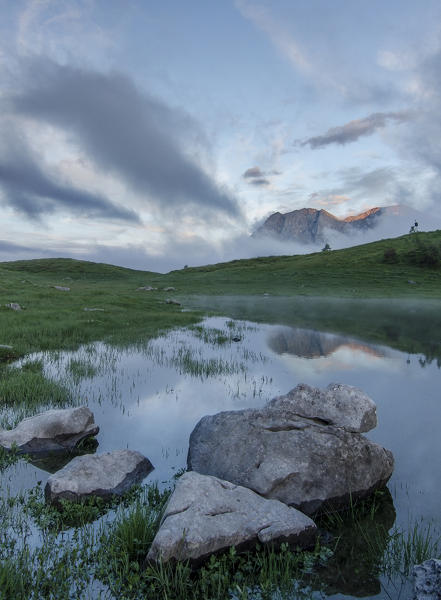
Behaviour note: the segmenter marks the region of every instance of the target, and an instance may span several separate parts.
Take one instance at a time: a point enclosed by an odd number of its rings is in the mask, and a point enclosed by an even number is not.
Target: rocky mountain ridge
[[[311,244],[327,242],[329,232],[336,232],[348,235],[367,230],[373,229],[387,218],[407,217],[411,220],[416,211],[401,205],[394,205],[385,207],[373,207],[357,215],[349,216],[345,218],[339,218],[324,209],[304,208],[286,213],[276,212],[269,216],[266,220],[251,236],[256,237],[267,236],[283,240],[296,241],[305,244]]]

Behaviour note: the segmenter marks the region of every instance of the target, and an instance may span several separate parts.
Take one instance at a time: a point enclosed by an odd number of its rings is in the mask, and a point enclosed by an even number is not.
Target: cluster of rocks
[[[88,454],[73,457],[66,465],[48,478],[45,489],[46,502],[57,504],[63,499],[78,502],[93,495],[107,499],[115,495],[121,495],[145,477],[153,470],[153,466],[149,460],[138,452],[125,449],[99,454]],[[73,452],[82,441],[97,435],[100,429],[95,423],[94,416],[88,407],[83,406],[77,408],[50,410],[23,420],[13,430],[0,430],[0,446],[5,450],[14,450],[19,453],[28,454],[33,458],[60,453]]]
[[[364,498],[385,485],[392,473],[394,462],[391,452],[365,438],[362,434],[376,426],[376,407],[372,400],[360,390],[346,385],[332,384],[324,391],[301,384],[287,394],[273,399],[263,408],[224,412],[202,418],[190,436],[187,464],[189,471],[180,478],[172,495],[148,555],[147,560],[189,560],[196,564],[212,553],[234,546],[241,548],[258,542],[292,543],[297,547],[310,547],[318,529],[310,517],[322,510],[346,508],[355,499]]]

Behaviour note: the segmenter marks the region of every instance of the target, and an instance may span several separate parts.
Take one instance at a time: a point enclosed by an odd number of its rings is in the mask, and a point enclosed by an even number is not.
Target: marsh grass
[[[30,360],[25,362],[20,366],[0,365],[0,404],[1,424],[3,428],[10,428],[16,425],[19,420],[36,413],[45,408],[64,407],[74,404],[74,399],[67,386],[60,382],[46,377],[44,373],[42,360]]]
[[[68,371],[73,377],[74,381],[78,381],[86,378],[91,379],[97,374],[98,370],[90,361],[83,360],[77,359],[70,359],[68,366]]]

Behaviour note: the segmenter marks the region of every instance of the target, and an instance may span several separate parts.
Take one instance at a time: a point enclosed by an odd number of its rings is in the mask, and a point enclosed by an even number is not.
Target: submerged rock
[[[276,500],[267,500],[248,489],[217,478],[204,475],[194,472],[187,472],[179,480],[166,508],[158,531],[147,556],[148,561],[189,560],[196,565],[213,553],[228,549],[232,546],[242,549],[250,548],[257,543],[280,543],[285,542],[301,547],[309,547],[315,542],[316,526],[310,518],[298,511]]]
[[[153,470],[151,462],[139,452],[128,450],[117,450],[97,455],[86,455],[75,457],[61,470],[50,476],[45,487],[45,495],[47,503],[56,503],[62,499],[78,502],[90,496],[96,496],[107,499],[115,495],[121,495],[139,482]]]
[[[441,560],[435,559],[429,559],[419,565],[416,565],[413,570],[414,580],[415,600],[441,600]]]
[[[90,409],[84,406],[75,408],[63,409],[53,409],[22,420],[13,430],[0,430],[0,446],[9,450],[13,445],[22,453],[34,453],[70,450],[75,448],[82,439],[98,434],[99,428],[94,421],[94,416]]]
[[[263,408],[224,412],[201,419],[191,434],[188,456],[188,469],[214,476],[251,489],[267,498],[275,498],[308,514],[312,514],[319,510],[344,508],[354,499],[366,497],[386,484],[392,473],[394,462],[392,453],[356,432],[348,431],[347,427],[354,429],[367,428],[373,423],[370,401],[363,394],[362,404],[369,407],[355,418],[356,411],[337,417],[339,397],[343,407],[360,396],[352,387],[333,384],[324,393],[329,402],[329,411],[325,407],[307,406],[307,398],[321,400],[322,393],[307,386],[299,386],[287,396],[276,398]],[[329,423],[340,422],[340,426]]]

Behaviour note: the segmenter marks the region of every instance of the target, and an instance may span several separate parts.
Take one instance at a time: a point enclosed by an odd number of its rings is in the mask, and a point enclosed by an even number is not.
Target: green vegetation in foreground
[[[149,565],[144,562],[150,545],[158,528],[162,512],[171,490],[159,491],[156,485],[151,484],[128,494],[110,508],[116,511],[110,520],[105,519],[95,526],[88,524],[89,519],[103,513],[102,507],[64,503],[61,512],[45,505],[41,486],[16,497],[0,499],[0,517],[5,526],[0,531],[0,599],[33,600],[48,598],[54,600],[98,598],[181,600],[188,599],[287,600],[312,598],[314,590],[322,595],[359,593],[375,595],[382,590],[390,597],[406,586],[413,565],[431,557],[441,556],[440,536],[423,524],[417,524],[407,533],[390,528],[391,498],[387,491],[378,493],[370,500],[353,506],[346,514],[323,516],[320,527],[336,534],[326,543],[319,540],[312,551],[294,551],[285,544],[278,550],[266,545],[251,552],[238,553],[233,549],[212,557],[197,570],[192,570],[188,563]],[[34,548],[23,523],[30,514],[38,531],[44,542],[40,547]],[[15,533],[17,542],[11,543],[11,530]],[[66,531],[65,526],[72,525],[76,519],[76,525]]]

